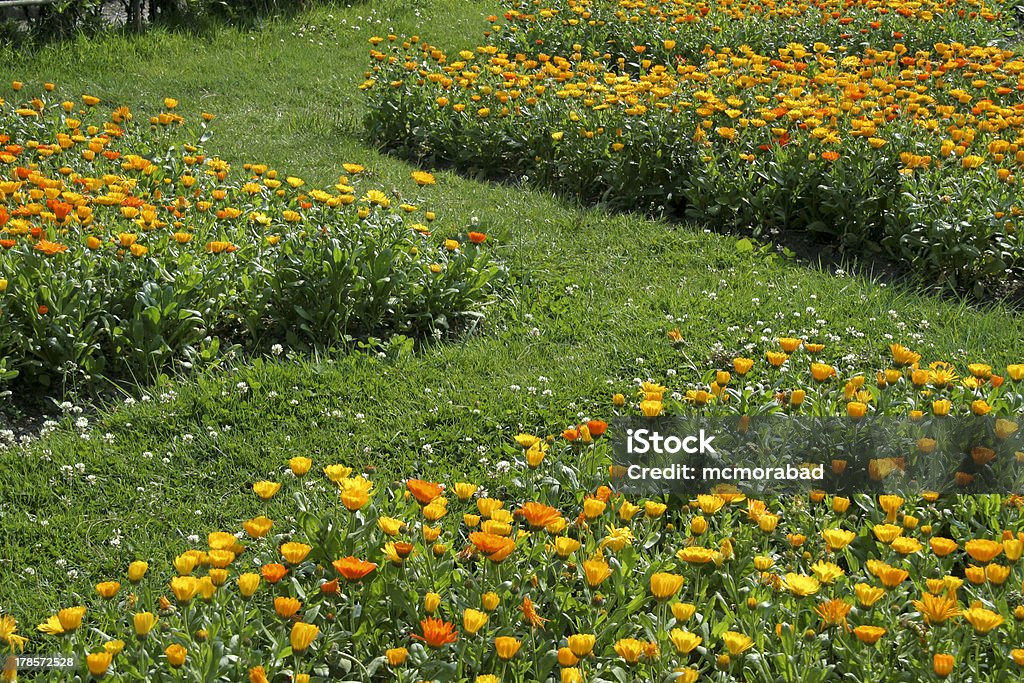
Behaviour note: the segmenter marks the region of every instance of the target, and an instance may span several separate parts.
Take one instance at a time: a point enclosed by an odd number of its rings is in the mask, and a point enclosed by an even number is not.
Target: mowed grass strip
[[[778,335],[797,335],[828,344],[822,357],[846,372],[884,367],[889,343],[899,341],[934,360],[991,362],[997,369],[1022,359],[1021,315],[997,306],[983,310],[849,275],[837,276],[766,253],[737,249],[737,239],[687,227],[579,208],[525,187],[489,185],[440,171],[437,185],[423,191],[441,223],[466,226],[474,216],[509,263],[516,291],[475,333],[456,343],[428,344],[417,354],[388,350],[313,358],[275,358],[171,381],[146,390],[144,397],[85,416],[71,415],[33,445],[0,450],[0,609],[16,616],[26,632],[56,608],[78,603],[97,581],[122,578],[129,560],[144,558],[166,574],[171,558],[214,529],[234,530],[239,519],[288,509],[260,503],[250,491],[253,480],[281,477],[291,455],[311,455],[319,468],[334,462],[377,468],[377,479],[417,474],[447,482],[489,474],[508,453],[512,433],[609,415],[612,392],[630,392],[634,378],[666,379],[679,389],[741,352],[760,358]],[[362,99],[357,88],[367,67],[368,39],[375,34],[423,35],[447,50],[477,43],[485,15],[498,11],[497,3],[432,0],[415,9],[406,1],[320,9],[253,34],[226,29],[199,36],[156,30],[142,37],[102,36],[47,48],[29,57],[0,53],[5,80],[53,81],[69,95],[84,92],[143,111],[156,109],[164,97],[177,97],[185,114],[217,113],[209,149],[232,162],[262,161],[315,185],[335,182],[344,162],[365,164],[385,190],[406,186],[412,166],[380,154],[361,142]],[[670,344],[666,332],[678,328],[683,342]]]

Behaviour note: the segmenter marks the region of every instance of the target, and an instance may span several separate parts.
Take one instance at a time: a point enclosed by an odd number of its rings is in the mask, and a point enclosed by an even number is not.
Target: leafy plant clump
[[[1000,10],[968,5],[944,11],[941,31],[923,4],[848,3],[850,9],[802,17],[800,26],[816,26],[801,43],[765,34],[787,25],[785,16],[761,22],[758,7],[718,8],[702,19],[687,20],[686,3],[654,3],[648,10],[631,12],[607,2],[555,2],[525,10],[516,2],[484,45],[450,54],[418,38],[372,37],[372,68],[362,86],[370,100],[367,129],[372,140],[403,155],[447,163],[484,176],[524,178],[594,204],[690,219],[721,229],[771,233],[802,230],[841,248],[868,254],[885,252],[930,283],[982,297],[1001,296],[1024,279],[1019,170],[1023,161],[1024,61],[990,32]],[[739,14],[727,28],[733,42],[722,42],[709,22],[725,13]],[[890,30],[851,27],[889,24]]]
[[[108,108],[89,94],[74,102],[56,97],[50,84],[31,97],[15,82],[15,101],[0,101],[0,368],[3,381],[18,380],[29,386],[51,387],[61,382],[126,377],[145,379],[167,368],[173,361],[208,362],[224,356],[229,347],[256,350],[282,344],[295,348],[325,347],[362,339],[399,335],[414,338],[452,333],[479,319],[497,293],[503,271],[484,233],[440,225],[433,212],[378,190],[361,164],[346,164],[337,184],[326,190],[308,188],[304,181],[259,164],[244,164],[240,173],[226,161],[203,153],[211,115],[203,114],[192,131],[170,97],[156,116],[139,119],[125,107]],[[430,173],[414,171],[409,198],[436,181]]]
[[[671,387],[646,381],[612,397],[598,416],[562,427],[506,436],[493,476],[440,482],[406,476],[392,481],[375,471],[299,455],[283,460],[266,479],[247,483],[248,511],[235,528],[205,530],[166,563],[142,558],[97,580],[89,595],[67,595],[27,637],[10,614],[0,620],[8,647],[77,656],[77,669],[52,672],[47,681],[178,681],[432,681],[437,683],[685,681],[821,683],[843,677],[868,682],[955,676],[977,680],[1012,680],[1024,666],[1020,637],[1024,543],[1020,495],[957,496],[958,491],[843,496],[812,490],[790,495],[747,496],[729,487],[685,497],[627,492],[611,458],[616,416],[638,420],[699,414],[830,416],[855,426],[869,411],[922,427],[955,418],[996,421],[982,465],[1021,469],[1019,420],[1024,364],[1009,365],[1004,374],[983,363],[969,363],[963,377],[951,362],[921,363],[921,355],[894,343],[891,362],[869,384],[863,372],[842,372],[819,360],[824,345],[784,337],[760,358],[737,357],[726,367],[708,368],[702,384]],[[935,444],[924,439],[912,447],[925,456]]]

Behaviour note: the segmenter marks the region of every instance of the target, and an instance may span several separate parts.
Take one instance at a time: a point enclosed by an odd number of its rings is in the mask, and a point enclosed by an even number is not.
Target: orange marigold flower
[[[560,511],[550,506],[536,502],[527,502],[518,511],[532,528],[536,529],[545,527],[549,524],[558,520],[561,516]]]
[[[67,250],[68,246],[64,244],[49,241],[44,239],[39,241],[35,246],[34,249],[48,256],[63,252]]]
[[[357,581],[362,579],[378,567],[376,563],[368,562],[352,556],[335,560],[332,564],[336,571],[349,581]]]
[[[427,505],[442,494],[443,488],[440,484],[432,482],[416,479],[409,479],[407,482],[407,488],[420,504]]]
[[[284,565],[277,563],[264,564],[260,572],[265,580],[273,584],[278,582],[286,575],[288,570]]]
[[[534,628],[544,628],[544,624],[550,620],[548,619],[540,617],[537,612],[533,603],[528,596],[524,596],[523,603],[521,607],[525,620]]]
[[[487,555],[489,559],[495,562],[500,562],[506,558],[512,551],[515,547],[515,541],[509,538],[485,532],[475,532],[470,535],[470,542],[481,552]]]
[[[430,647],[435,648],[439,648],[449,643],[457,642],[458,634],[453,623],[447,622],[440,618],[430,617],[419,622],[424,635],[412,634],[412,638],[419,640],[423,642]]]

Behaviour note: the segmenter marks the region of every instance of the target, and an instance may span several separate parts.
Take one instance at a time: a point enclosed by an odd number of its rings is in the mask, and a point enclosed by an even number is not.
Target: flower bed
[[[414,172],[402,201],[378,189],[362,166],[349,163],[333,188],[312,190],[303,180],[256,163],[237,168],[204,152],[210,114],[188,123],[170,98],[154,117],[136,117],[126,107],[109,107],[88,94],[75,102],[60,99],[49,84],[33,97],[17,82],[11,102],[0,101],[0,379],[12,380],[17,372],[29,386],[131,376],[141,380],[167,368],[172,361],[207,362],[221,357],[230,345],[262,350],[280,342],[298,348],[346,344],[351,339],[395,335],[420,336],[460,329],[493,299],[500,270],[484,234],[434,222],[434,213],[415,204],[417,187],[436,182],[430,173]]]
[[[990,2],[897,2],[820,0],[814,3],[785,0],[763,4],[728,0],[651,0],[643,2],[609,2],[601,0],[552,0],[540,3],[530,0],[505,0],[503,16],[492,16],[490,37],[512,52],[532,52],[540,48],[555,54],[567,54],[577,49],[605,51],[617,57],[634,58],[640,45],[643,56],[668,63],[683,59],[699,59],[705,47],[721,48],[745,45],[759,51],[773,51],[791,44],[823,42],[850,54],[860,54],[867,48],[899,41],[911,51],[932,50],[935,43],[1010,44],[1015,7],[1002,0]]]
[[[54,681],[100,678],[123,681],[204,680],[296,681],[341,680],[522,681],[740,680],[825,682],[845,675],[863,681],[889,681],[898,670],[916,681],[961,674],[980,680],[1013,680],[1024,665],[1024,606],[1020,594],[1024,540],[1020,496],[828,496],[823,493],[759,500],[727,491],[680,498],[623,496],[608,478],[610,427],[596,417],[545,437],[519,433],[506,446],[513,473],[478,482],[380,481],[373,472],[294,456],[271,479],[252,483],[252,516],[235,529],[210,532],[203,547],[181,550],[171,567],[135,561],[122,576],[103,577],[93,596],[73,596],[32,634],[33,648],[80,657],[79,669],[47,678]],[[784,338],[764,359],[735,359],[730,367],[710,370],[707,384],[673,390],[647,381],[632,395],[614,395],[605,417],[708,411],[726,413],[805,412],[860,420],[862,405],[914,420],[942,420],[951,415],[1002,415],[1005,439],[1019,438],[1015,419],[1024,404],[1024,365],[1011,365],[1001,374],[982,364],[967,365],[963,378],[952,364],[922,365],[914,352],[894,344],[892,365],[868,382],[863,375],[843,376],[815,359],[819,346]],[[26,644],[9,616],[0,634],[15,649]]]
[[[982,296],[1004,293],[1024,275],[1020,231],[1022,207],[1017,175],[1024,158],[1021,147],[1024,63],[1011,49],[976,44],[989,20],[952,16],[942,24],[968,42],[942,42],[916,47],[913,30],[932,23],[916,20],[899,39],[883,36],[852,48],[843,41],[829,42],[826,29],[804,43],[747,40],[707,45],[698,25],[670,22],[678,30],[657,42],[651,37],[671,24],[658,15],[641,13],[638,22],[623,20],[578,28],[589,35],[548,46],[563,30],[568,10],[527,22],[517,33],[503,28],[485,45],[449,55],[421,39],[375,38],[370,76],[363,84],[371,104],[366,126],[372,139],[405,155],[450,163],[469,172],[500,178],[524,178],[575,197],[628,211],[641,210],[694,220],[717,228],[753,230],[757,235],[802,230],[845,249],[890,255],[930,282]],[[615,52],[603,47],[605,33],[631,48]],[[595,12],[612,12],[616,3],[594,2]],[[691,38],[697,53],[677,51]]]

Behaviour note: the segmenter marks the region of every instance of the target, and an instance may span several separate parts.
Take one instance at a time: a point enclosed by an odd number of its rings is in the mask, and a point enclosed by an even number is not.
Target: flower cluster
[[[95,586],[95,594],[57,611],[37,628],[46,650],[79,655],[83,670],[51,679],[145,681],[222,678],[238,681],[293,680],[520,681],[677,680],[890,680],[891,671],[914,667],[915,675],[993,680],[1017,679],[1024,664],[1023,529],[1020,496],[891,495],[841,497],[817,491],[789,497],[752,498],[724,488],[689,497],[625,495],[609,477],[611,425],[592,419],[550,435],[518,434],[504,448],[516,467],[510,480],[436,482],[413,478],[390,482],[346,466],[295,456],[252,489],[253,516],[233,531],[210,531],[202,547],[183,549],[167,567],[140,561]],[[792,367],[819,346],[784,338],[762,359],[737,358],[705,387],[678,387],[678,404],[665,386],[645,382],[632,396],[614,395],[607,416],[742,405],[748,413],[882,402],[875,390],[903,395],[885,405],[890,413],[907,417],[908,402],[931,391],[932,412],[979,411],[982,400],[1008,421],[1021,406],[1024,365],[1010,365],[1003,374],[973,363],[964,378],[948,363],[924,369],[914,351],[893,345],[893,367],[880,371],[874,389],[816,360],[808,372]],[[4,618],[0,634],[13,649],[25,645],[13,619]],[[269,519],[263,505],[294,500],[295,508]],[[784,383],[809,387],[777,392],[780,375]]]
[[[415,171],[400,199],[375,187],[371,173],[358,164],[347,164],[334,186],[320,190],[263,164],[244,164],[241,169],[203,151],[212,115],[201,116],[194,131],[169,97],[158,115],[140,121],[126,106],[108,108],[88,94],[78,101],[62,100],[49,83],[33,98],[16,82],[13,102],[0,101],[0,323],[0,382],[20,372],[23,380],[44,385],[68,378],[129,375],[141,379],[164,369],[171,360],[203,361],[218,357],[232,343],[261,349],[281,340],[298,347],[341,345],[354,337],[427,334],[457,329],[491,300],[499,270],[483,233],[441,226],[434,213],[417,204],[419,189],[437,182],[431,173]]]
[[[1012,13],[1003,2],[917,1],[902,2],[819,0],[808,2],[785,0],[763,4],[728,0],[651,0],[644,2],[609,3],[598,0],[506,0],[503,17],[491,16],[491,38],[519,52],[539,45],[551,53],[567,53],[575,43],[626,57],[642,46],[644,55],[671,61],[696,58],[705,46],[737,46],[745,44],[759,50],[780,48],[789,43],[822,41],[859,54],[866,47],[895,40],[903,42],[912,50],[929,49],[936,42],[1006,43],[1009,37],[1004,24]]]
[[[695,41],[693,51],[677,52],[692,24],[655,11],[625,10],[619,3],[591,2],[529,16],[519,32],[499,31],[487,45],[450,54],[418,38],[372,38],[372,69],[363,85],[373,103],[368,127],[373,138],[403,153],[425,154],[497,176],[523,177],[584,199],[627,210],[645,209],[723,227],[761,231],[804,230],[844,246],[885,251],[925,276],[980,295],[1004,288],[1007,274],[1018,281],[1022,272],[1020,224],[1024,209],[1016,186],[1024,152],[1021,148],[1024,64],[1016,53],[973,32],[973,15],[995,16],[973,6],[956,36],[915,41],[912,33],[875,40],[857,35],[858,50],[819,31],[797,43],[784,21],[788,41]],[[587,36],[552,45],[549,33],[559,34],[570,21]],[[842,3],[872,13],[893,3]],[[584,18],[590,13],[623,14],[619,20]],[[962,19],[952,9],[942,26],[955,27]],[[607,34],[620,42],[620,51],[605,44]],[[815,18],[830,9],[813,5]],[[916,20],[908,32],[932,21]],[[915,1],[913,12],[931,12]],[[650,36],[671,29],[661,41]]]

